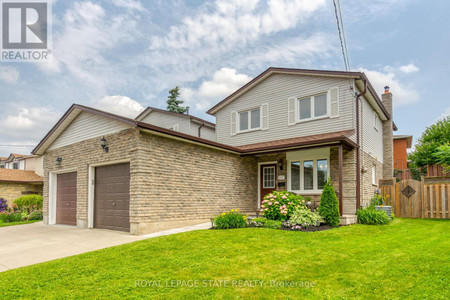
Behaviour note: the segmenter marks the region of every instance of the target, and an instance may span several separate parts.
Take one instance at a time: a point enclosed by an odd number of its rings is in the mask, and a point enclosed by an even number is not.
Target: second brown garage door
[[[130,225],[129,220],[130,178],[130,167],[128,162],[124,164],[120,164],[97,167],[95,173],[94,227],[99,228],[125,231],[129,231]]]

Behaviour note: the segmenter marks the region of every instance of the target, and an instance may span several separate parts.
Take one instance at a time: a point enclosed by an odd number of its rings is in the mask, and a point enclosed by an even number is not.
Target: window
[[[256,109],[242,112],[239,113],[239,131],[241,132],[260,128],[260,108]]]
[[[373,185],[377,185],[376,167],[376,166],[374,163],[372,166],[372,183]]]
[[[13,169],[18,169],[18,164],[19,163],[15,162],[13,164]]]
[[[275,188],[275,167],[271,166],[273,167],[263,167],[263,188]]]
[[[290,169],[288,173],[290,184],[290,190],[293,191],[318,192],[322,190],[327,181],[329,176],[328,159],[322,158],[318,159],[314,159],[299,161],[290,161]]]
[[[299,99],[299,119],[300,121],[318,118],[325,117],[329,115],[328,110],[328,106],[327,93],[318,95]]]
[[[171,127],[168,129],[175,131],[179,131],[179,124],[176,124]]]
[[[323,188],[327,181],[328,177],[328,163],[326,159],[319,159],[321,160],[317,160],[317,186],[319,190],[323,189]]]
[[[379,126],[380,120],[378,115],[375,111],[374,113],[374,126],[375,130],[379,131],[377,130],[379,130]]]

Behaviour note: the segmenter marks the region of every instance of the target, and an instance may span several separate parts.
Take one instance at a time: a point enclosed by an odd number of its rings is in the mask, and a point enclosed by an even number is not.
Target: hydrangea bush
[[[306,201],[302,196],[293,194],[293,193],[285,191],[275,191],[266,195],[261,203],[261,207],[260,211],[264,217],[270,220],[276,220],[280,221],[284,220],[288,220],[295,210],[301,208],[306,208]]]

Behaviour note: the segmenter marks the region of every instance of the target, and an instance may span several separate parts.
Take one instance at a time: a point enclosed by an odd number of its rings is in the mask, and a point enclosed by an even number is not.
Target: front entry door
[[[265,195],[272,192],[277,189],[276,188],[276,175],[277,165],[275,164],[269,164],[265,165],[261,165],[260,168],[260,201],[262,201]]]

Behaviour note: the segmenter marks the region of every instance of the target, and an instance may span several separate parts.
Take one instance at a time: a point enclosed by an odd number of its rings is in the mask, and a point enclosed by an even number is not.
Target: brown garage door
[[[129,231],[130,226],[129,219],[129,201],[130,197],[129,193],[130,189],[130,167],[128,162],[124,164],[110,165],[96,168],[95,177],[95,202],[94,227],[99,228],[125,231]]]
[[[58,174],[57,177],[57,192],[56,215],[56,223],[59,224],[72,225],[76,226],[77,200],[77,172],[70,172],[72,173]]]

